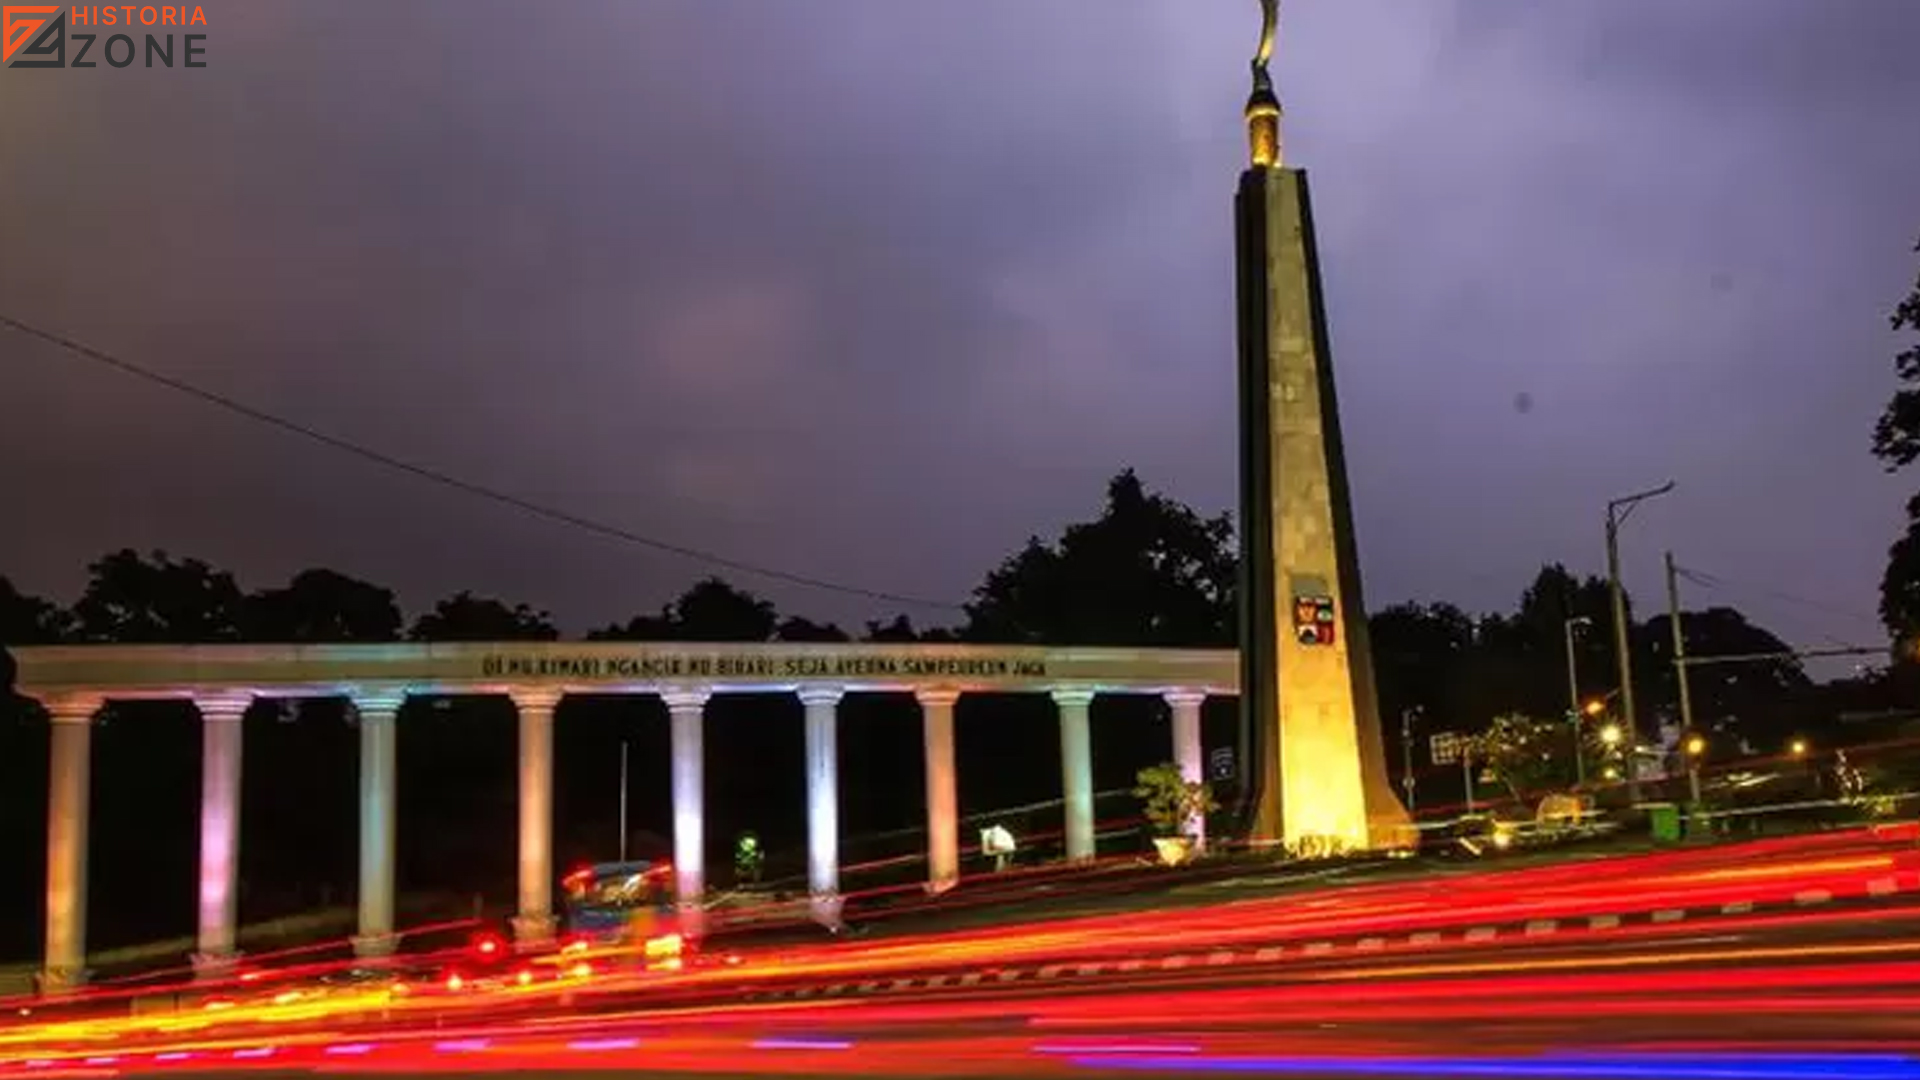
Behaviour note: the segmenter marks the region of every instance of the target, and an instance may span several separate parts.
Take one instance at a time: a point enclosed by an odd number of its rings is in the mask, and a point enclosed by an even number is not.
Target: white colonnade
[[[294,685],[284,679],[279,685],[174,689],[161,693],[119,686],[38,694],[51,718],[44,986],[51,990],[83,982],[86,968],[87,870],[92,722],[107,700],[192,699],[203,721],[196,969],[209,975],[230,971],[238,955],[239,856],[244,837],[241,809],[244,714],[258,697],[347,696],[359,723],[359,879],[356,951],[364,956],[384,956],[396,948],[397,723],[410,693],[487,693],[508,696],[517,712],[519,810],[516,939],[529,944],[550,940],[557,928],[553,852],[554,722],[568,691],[654,694],[663,699],[669,716],[674,865],[678,899],[684,914],[697,923],[706,891],[705,716],[715,693],[782,689],[798,696],[804,717],[809,899],[815,918],[833,924],[840,913],[839,710],[849,692],[911,692],[922,714],[929,891],[946,890],[959,882],[962,846],[954,717],[964,694],[977,690],[1046,692],[1056,705],[1061,752],[1066,858],[1077,863],[1096,856],[1091,718],[1097,694],[1159,694],[1171,709],[1172,757],[1187,777],[1199,778],[1203,754],[1199,719],[1202,701],[1218,686],[1172,689],[1070,685],[880,685],[826,681],[774,687],[719,681],[612,687],[495,681],[465,686]]]

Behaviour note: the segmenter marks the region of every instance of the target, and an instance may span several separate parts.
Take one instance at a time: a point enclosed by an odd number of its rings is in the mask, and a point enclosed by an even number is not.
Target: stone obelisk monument
[[[1291,850],[1327,853],[1403,843],[1409,818],[1390,787],[1378,711],[1306,173],[1283,165],[1280,106],[1269,71],[1278,24],[1278,0],[1261,0],[1265,18],[1245,112],[1251,161],[1241,176],[1236,202],[1240,403],[1240,624],[1242,705],[1255,842],[1282,842]]]

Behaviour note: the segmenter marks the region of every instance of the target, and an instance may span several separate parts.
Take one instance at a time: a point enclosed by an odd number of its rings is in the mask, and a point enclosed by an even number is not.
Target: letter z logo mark
[[[50,23],[48,16],[61,16],[53,30],[64,35],[64,17],[59,6],[7,6],[0,9],[0,64],[11,60],[24,45]],[[38,55],[57,51],[44,41],[35,41],[34,47],[28,50],[29,55]],[[32,63],[22,60],[18,66],[47,66],[45,62]]]

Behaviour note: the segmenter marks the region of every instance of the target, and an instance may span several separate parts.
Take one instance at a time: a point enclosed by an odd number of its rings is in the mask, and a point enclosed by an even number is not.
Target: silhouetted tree
[[[1892,637],[1910,642],[1920,635],[1920,495],[1907,502],[1905,532],[1891,547],[1881,589],[1880,616]],[[1899,351],[1894,361],[1899,386],[1875,425],[1872,451],[1893,472],[1920,458],[1920,342]],[[1890,316],[1891,329],[1920,334],[1920,275]]]
[[[1890,472],[1920,459],[1920,342],[1899,351],[1894,360],[1897,378],[1902,385],[1892,396],[1876,424],[1873,443],[1874,454],[1885,462]],[[1896,332],[1905,331],[1920,334],[1920,275],[1916,275],[1915,284],[1890,315],[1891,329]],[[1920,254],[1920,243],[1916,243],[1915,252]]]
[[[1206,519],[1182,503],[1146,490],[1130,468],[1109,482],[1106,508],[1098,520],[1068,526],[1056,544],[1045,544],[1037,537],[991,572],[968,606],[967,638],[978,641],[1110,645],[1204,646],[1230,644],[1235,623],[1232,592],[1237,560],[1231,523],[1226,515]]]
[[[845,642],[851,640],[850,635],[833,623],[819,623],[797,616],[790,616],[782,619],[775,633],[776,640],[784,642]]]
[[[924,630],[917,630],[908,616],[900,614],[887,621],[867,620],[861,640],[873,643],[950,643],[962,640],[962,635],[946,627],[931,627]]]
[[[1906,645],[1908,653],[1916,641],[1920,641],[1920,494],[1907,501],[1906,510],[1907,525],[1904,534],[1891,545],[1881,587],[1879,615],[1889,634]]]
[[[1593,575],[1580,579],[1559,563],[1543,566],[1521,597],[1519,606],[1507,627],[1509,633],[1492,635],[1489,646],[1514,648],[1527,673],[1526,686],[1516,688],[1521,696],[1514,706],[1529,715],[1546,718],[1562,717],[1569,706],[1566,642],[1569,619],[1585,620],[1573,626],[1576,670],[1582,698],[1605,697],[1617,687],[1617,677],[1609,585],[1605,578]],[[1633,632],[1631,598],[1626,604],[1630,643],[1639,639]]]
[[[622,623],[610,624],[606,627],[588,632],[586,639],[590,641],[674,641],[674,629],[670,613],[664,612],[659,615],[637,615]]]
[[[465,590],[439,601],[434,610],[419,617],[413,625],[410,636],[420,641],[537,641],[558,639],[559,635],[546,612],[533,609],[522,603],[510,606],[496,599],[477,597]]]
[[[148,643],[212,643],[238,640],[243,596],[232,576],[196,559],[175,560],[160,550],[145,558],[128,548],[100,558],[89,566],[91,579],[73,610],[78,638],[91,642]]]
[[[1692,666],[1687,679],[1695,726],[1743,737],[1757,747],[1775,744],[1793,729],[1796,712],[1812,685],[1800,660],[1783,655],[1780,659]],[[1743,614],[1729,607],[1714,607],[1701,611],[1682,611],[1681,624],[1688,656],[1697,658],[1728,657],[1791,653],[1791,647],[1774,634],[1750,622]],[[1651,669],[1658,701],[1670,712],[1677,708],[1677,683],[1673,665],[1669,617],[1662,615],[1650,620],[1645,629],[1654,662]]]
[[[919,637],[908,616],[901,614],[886,622],[871,619],[866,622],[862,640],[875,643],[908,643],[918,641]]]
[[[772,603],[713,576],[700,580],[655,615],[641,615],[587,634],[588,640],[619,641],[765,642],[772,640],[797,641],[845,641],[848,636],[837,627],[795,617],[783,621]]]
[[[55,643],[64,640],[71,631],[72,620],[70,613],[52,602],[19,591],[8,578],[0,575],[0,644],[34,645]]]
[[[242,626],[247,637],[257,641],[320,643],[375,642],[401,640],[404,619],[391,591],[331,570],[316,568],[298,572],[286,588],[262,590],[246,597]]]
[[[1444,725],[1450,720],[1443,713],[1451,701],[1452,687],[1465,676],[1475,648],[1475,628],[1473,618],[1451,604],[1404,603],[1381,610],[1368,619],[1381,712],[1386,728],[1397,731],[1400,716],[1408,709],[1421,709],[1429,722]]]
[[[675,634],[680,640],[716,642],[764,642],[772,639],[781,622],[773,603],[733,586],[718,577],[709,577],[696,582],[671,605],[670,617]]]

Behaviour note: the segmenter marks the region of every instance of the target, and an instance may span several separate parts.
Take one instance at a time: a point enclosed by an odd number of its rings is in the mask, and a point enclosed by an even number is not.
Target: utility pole
[[[1591,620],[1585,616],[1574,616],[1564,621],[1566,661],[1569,699],[1569,724],[1572,732],[1574,761],[1576,768],[1576,787],[1585,787],[1584,750],[1582,732],[1583,709],[1579,689],[1575,640],[1575,631],[1577,627],[1590,624]]]
[[[1674,671],[1677,685],[1677,696],[1681,729],[1691,734],[1694,729],[1685,646],[1677,581],[1677,573],[1672,551],[1665,552],[1665,573]]]
[[[1675,485],[1672,480],[1663,485],[1608,502],[1605,533],[1610,594],[1621,707],[1621,720],[1628,746],[1628,784],[1630,800],[1637,802],[1640,795],[1638,768],[1639,733],[1632,682],[1630,629],[1628,625],[1625,598],[1621,582],[1617,532],[1639,502],[1671,492]]]

